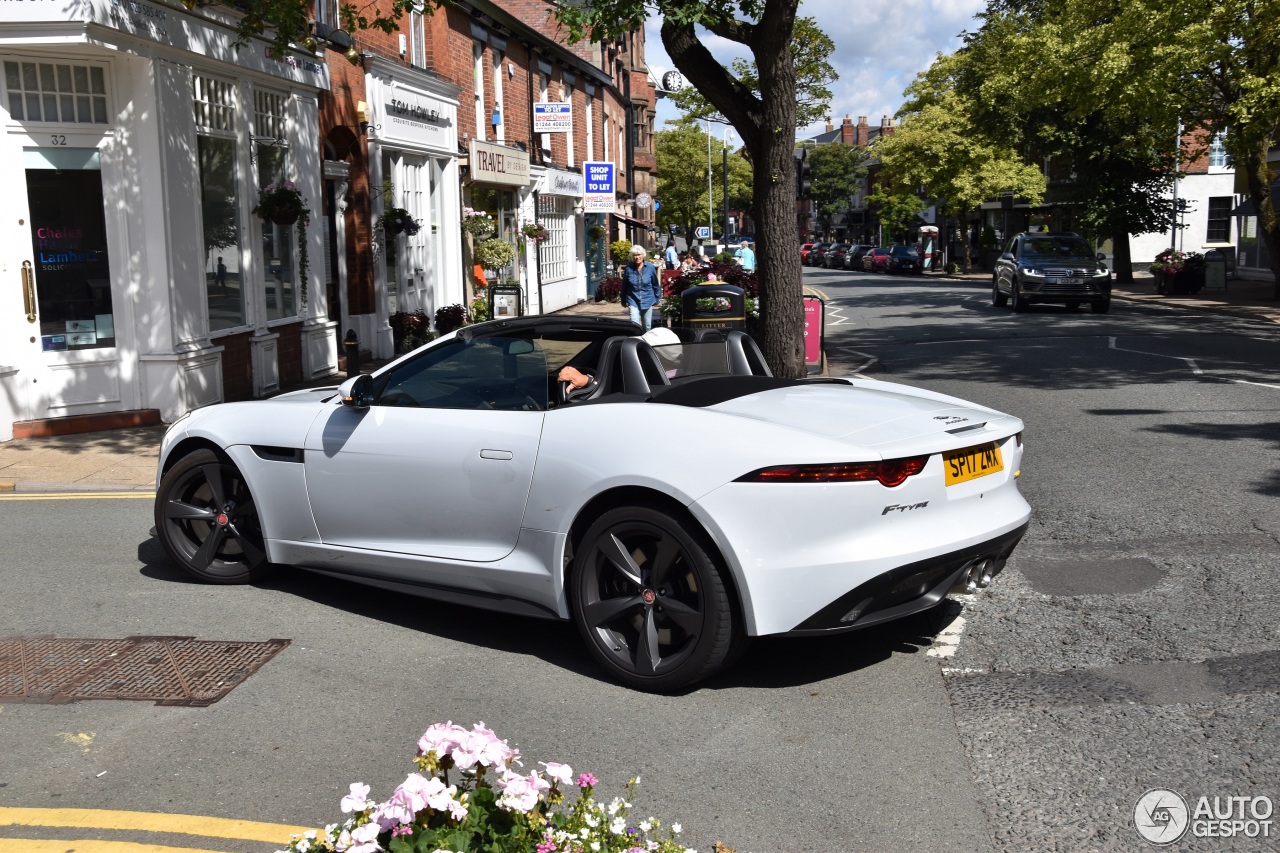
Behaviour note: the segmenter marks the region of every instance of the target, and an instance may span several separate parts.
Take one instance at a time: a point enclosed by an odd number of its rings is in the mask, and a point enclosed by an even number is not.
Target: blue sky
[[[845,116],[867,116],[870,123],[877,126],[882,115],[893,115],[903,103],[902,93],[920,71],[928,67],[938,52],[950,53],[960,46],[960,32],[978,27],[974,16],[985,8],[983,0],[829,0],[802,0],[799,14],[813,17],[836,45],[831,61],[840,77],[834,85],[830,109],[833,122],[838,126]],[[656,80],[663,72],[674,68],[663,48],[659,31],[660,20],[654,19],[646,26],[646,58]],[[704,41],[726,66],[737,54],[738,45],[706,33]],[[678,111],[665,99],[658,99],[657,127],[678,116]]]

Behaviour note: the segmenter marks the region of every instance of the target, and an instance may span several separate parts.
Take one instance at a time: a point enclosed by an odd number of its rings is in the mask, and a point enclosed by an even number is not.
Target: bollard
[[[359,373],[359,343],[354,329],[349,329],[344,338],[344,350],[346,361],[346,372],[348,379]]]

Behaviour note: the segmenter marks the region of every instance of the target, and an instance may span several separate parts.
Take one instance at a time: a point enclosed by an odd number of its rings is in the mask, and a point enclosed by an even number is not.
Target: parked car
[[[890,250],[887,248],[877,247],[869,249],[863,256],[862,261],[864,271],[873,272],[884,272],[886,269]]]
[[[822,257],[830,243],[815,242],[810,248],[805,260],[805,265],[810,266],[820,266]]]
[[[922,273],[922,263],[918,252],[914,246],[896,245],[890,248],[885,271],[889,274],[900,273]]]
[[[844,269],[862,270],[862,259],[865,254],[874,247],[868,244],[851,244],[844,257]]]
[[[281,563],[398,592],[513,614],[573,622],[594,659],[610,676],[636,689],[669,692],[708,678],[739,657],[749,636],[838,634],[933,608],[954,588],[972,591],[991,582],[1026,531],[1031,510],[1018,490],[1024,423],[1015,417],[928,390],[867,379],[784,379],[771,376],[758,346],[740,330],[642,330],[624,319],[558,314],[504,319],[462,327],[338,388],[306,389],[270,399],[205,406],[176,419],[161,441],[154,515],[157,536],[168,557],[195,579],[214,584],[253,584]],[[684,436],[657,453],[622,453],[601,435]],[[559,380],[565,366],[593,377],[583,389]],[[543,632],[528,642],[546,645],[559,636]]]
[[[800,256],[802,265],[807,265],[807,257],[810,251],[815,244],[811,242],[806,242],[801,245],[800,250]]]
[[[823,262],[824,267],[831,269],[842,269],[844,265],[844,257],[851,244],[846,243],[837,243],[832,245],[824,255]]]
[[[1104,261],[1080,235],[1068,232],[1033,232],[1015,234],[996,263],[992,279],[992,301],[997,308],[1010,304],[1014,311],[1023,312],[1033,303],[1057,303],[1073,309],[1087,301],[1094,313],[1106,313],[1110,309],[1112,284],[1111,274]]]

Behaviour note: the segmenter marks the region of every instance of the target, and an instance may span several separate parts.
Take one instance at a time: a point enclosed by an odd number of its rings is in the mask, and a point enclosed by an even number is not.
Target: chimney
[[[854,127],[850,115],[846,114],[841,125],[841,143],[847,146],[851,146],[855,144],[855,136]]]
[[[856,129],[856,145],[860,148],[865,148],[869,143],[869,129],[867,116],[859,116]]]
[[[884,128],[892,126],[892,119],[887,115],[883,115],[881,123],[881,127]]]
[[[829,133],[833,131],[834,128],[830,116],[826,118],[825,128],[825,132]]]

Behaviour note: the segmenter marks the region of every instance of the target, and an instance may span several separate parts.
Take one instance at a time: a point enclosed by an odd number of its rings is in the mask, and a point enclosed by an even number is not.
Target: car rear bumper
[[[950,590],[960,584],[973,567],[987,560],[993,561],[992,574],[998,574],[1026,531],[1029,521],[1017,529],[969,547],[893,569],[860,585],[817,612],[787,634],[793,636],[840,633],[886,622],[929,609],[940,603]]]

